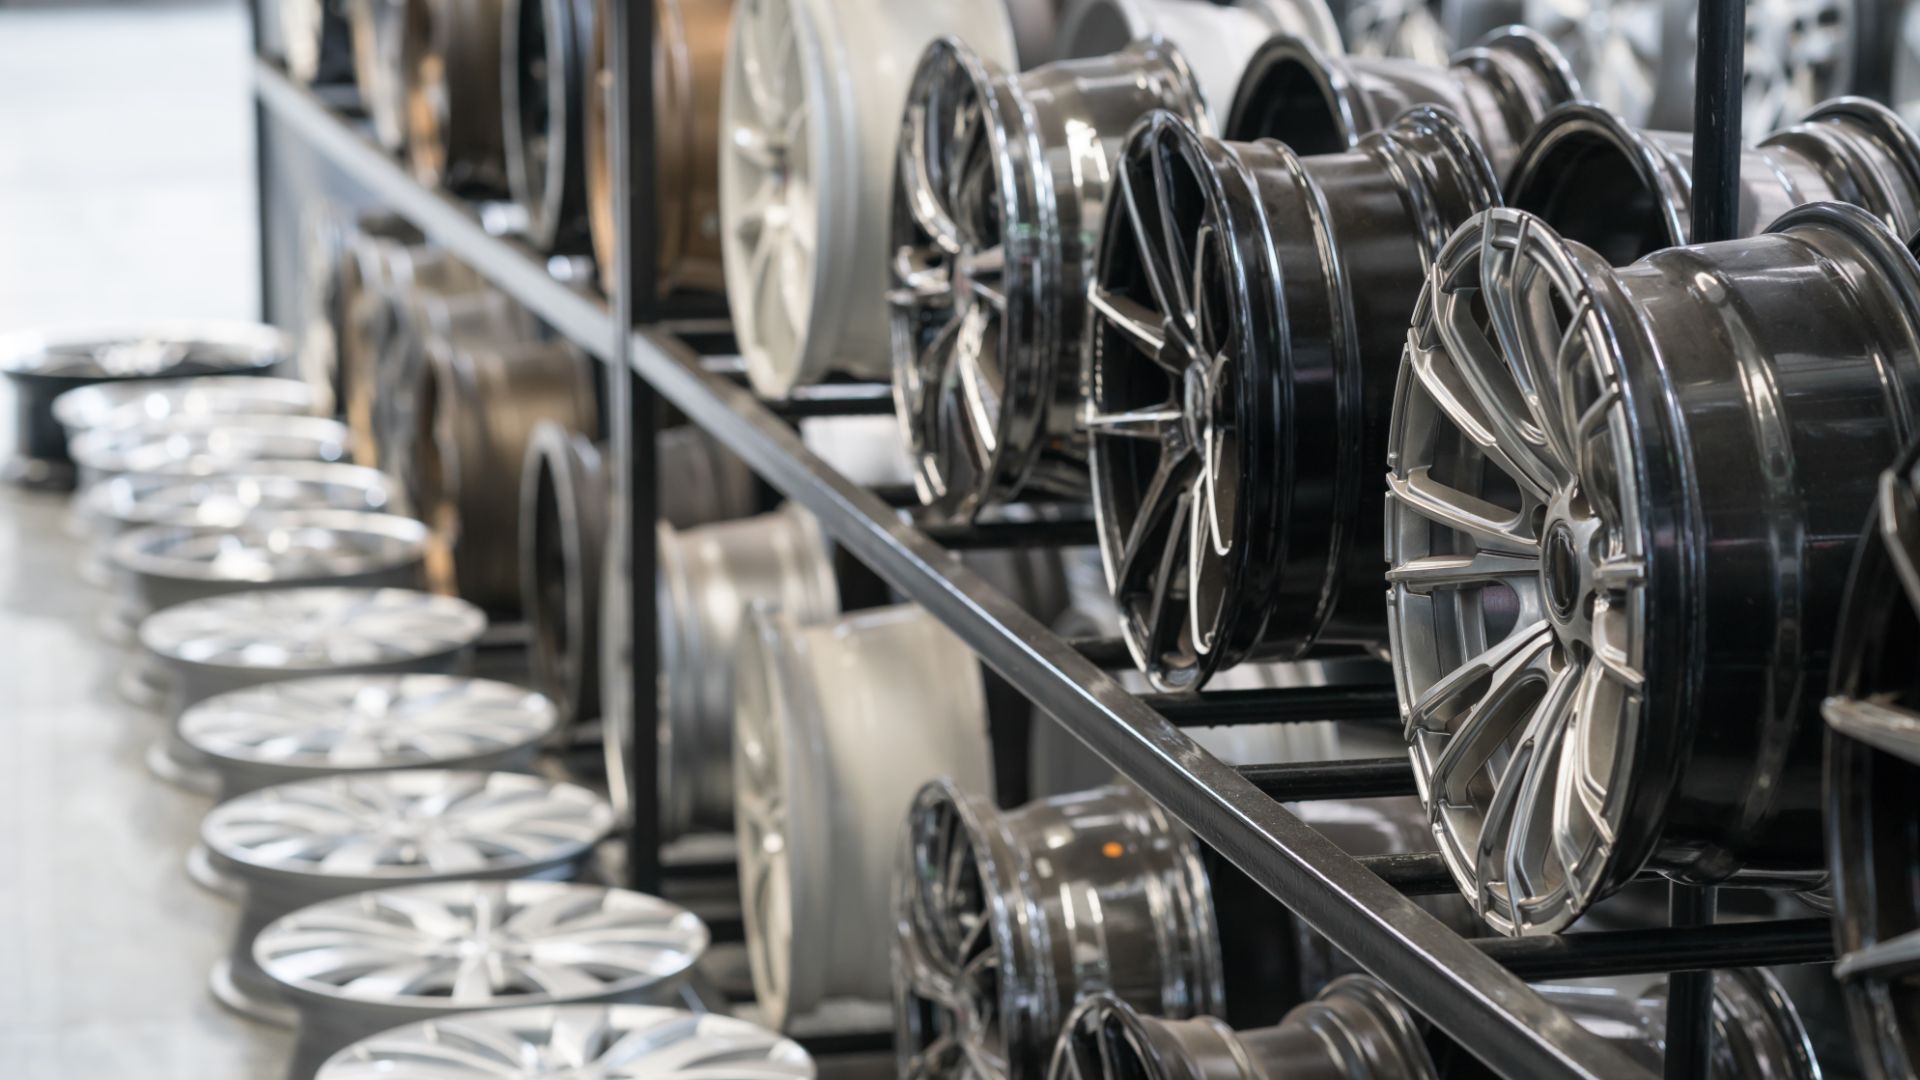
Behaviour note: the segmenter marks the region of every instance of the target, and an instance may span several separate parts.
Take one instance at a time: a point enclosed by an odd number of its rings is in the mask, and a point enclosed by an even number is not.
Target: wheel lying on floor
[[[640,893],[594,885],[547,881],[464,881],[400,887],[326,900],[287,914],[262,930],[254,945],[255,961],[300,1016],[289,1078],[313,1077],[327,1058],[364,1038],[400,1025],[479,1011],[550,1005],[633,1003],[660,1005],[692,1002],[688,977],[710,941],[706,924],[681,907]]]
[[[1636,131],[1599,106],[1580,102],[1554,111],[1520,151],[1505,190],[1507,205],[1536,214],[1564,238],[1591,247],[1612,265],[1621,266],[1659,250],[1688,242],[1691,219],[1691,134]],[[1860,97],[1824,102],[1797,123],[1774,132],[1740,154],[1740,235],[1755,235],[1792,206],[1819,201],[1849,202],[1867,209],[1903,238],[1920,228],[1920,139],[1888,108]]]
[[[406,27],[400,43],[406,107],[406,159],[418,182],[472,198],[496,197],[506,193],[506,168],[502,111],[501,46],[503,0],[406,0]]]
[[[419,883],[531,877],[572,878],[613,823],[610,807],[584,788],[513,773],[409,770],[366,775],[325,777],[267,787],[216,806],[203,821],[201,835],[207,871],[240,887],[243,910],[229,956],[215,967],[211,981],[216,998],[242,1014],[268,1022],[289,1022],[278,988],[255,961],[255,938],[276,918],[310,904],[364,891]]]
[[[275,328],[256,324],[179,322],[132,328],[69,333],[23,332],[0,337],[0,370],[12,388],[15,412],[13,452],[3,471],[17,482],[63,490],[73,488],[75,477],[67,436],[52,412],[54,400],[69,391],[92,385],[133,380],[171,379],[204,375],[262,375],[292,356],[292,340]]]
[[[1470,901],[1503,933],[1552,933],[1648,865],[1685,881],[1816,886],[1824,875],[1817,716],[1835,605],[1879,469],[1909,436],[1903,403],[1920,391],[1920,265],[1872,216],[1852,206],[1817,204],[1792,210],[1761,237],[1658,253],[1619,271],[1522,211],[1489,210],[1448,241],[1415,317],[1395,405],[1386,503],[1393,662],[1417,778],[1450,869]],[[1848,439],[1823,438],[1838,423]]]
[[[1222,964],[1210,890],[1195,840],[1160,808],[1131,788],[1113,787],[1042,800],[1006,813],[945,781],[923,787],[908,815],[894,881],[896,1050],[902,1078],[998,1076],[1018,1080],[1043,1076],[1052,1041],[1076,1000],[1109,989],[1138,1006],[1175,1017],[1218,1013],[1223,1006]]]
[[[1265,42],[1248,61],[1224,129],[1228,140],[1278,139],[1303,156],[1334,153],[1356,145],[1362,137],[1381,129],[1413,105],[1437,105],[1451,110],[1465,123],[1500,175],[1505,175],[1518,148],[1553,108],[1580,99],[1580,88],[1563,58],[1548,42],[1519,26],[1495,31],[1440,64],[1339,56],[1309,41],[1280,35]]]
[[[758,1080],[813,1080],[817,1073],[811,1057],[796,1043],[756,1025],[729,1017],[644,1005],[567,1005],[493,1010],[415,1023],[363,1039],[333,1056],[318,1072],[316,1080],[350,1080],[375,1074],[403,1078],[413,1069],[427,1068],[443,1080],[494,1080],[505,1075],[524,1076],[528,1080],[558,1080],[579,1068],[606,1080],[691,1080],[742,1071]]]
[[[124,428],[95,430],[74,441],[71,450],[82,492],[103,480],[126,474],[164,473],[179,476],[203,476],[255,467],[272,461],[341,462],[348,456],[348,431],[341,423],[317,417],[240,415],[236,416],[178,416]]]
[[[175,379],[138,380],[92,384],[60,394],[53,402],[52,414],[70,442],[91,430],[109,428],[124,428],[176,416],[321,415],[318,398],[310,384],[297,380],[268,377],[236,378],[228,374]]]
[[[1094,255],[1090,238],[1103,217],[1113,155],[1133,124],[1153,109],[1167,109],[1196,125],[1204,122],[1199,90],[1185,59],[1161,41],[1125,47],[1112,55],[1056,63],[1016,76],[994,67],[955,39],[938,40],[923,54],[907,95],[892,203],[892,335],[894,388],[919,497],[948,516],[962,518],[1026,491],[1084,499],[1087,489],[1084,440],[1076,433],[1085,288]],[[1056,169],[1061,158],[1073,159],[1074,168]]]
[[[555,254],[584,255],[589,249],[585,140],[586,98],[596,90],[587,70],[595,35],[593,0],[503,0],[501,76],[507,180],[512,199],[525,215],[524,236],[537,251]]]
[[[1109,587],[1121,610],[1120,630],[1137,666],[1164,690],[1197,689],[1215,672],[1258,652],[1270,659],[1299,659],[1319,643],[1384,641],[1387,621],[1379,597],[1381,503],[1362,494],[1386,468],[1384,437],[1407,322],[1432,259],[1454,227],[1499,200],[1492,170],[1459,120],[1443,110],[1418,106],[1348,152],[1301,158],[1277,141],[1222,144],[1160,113],[1138,127],[1122,154],[1090,297],[1087,417],[1095,512]]]
[[[909,4],[877,0],[740,0],[733,25],[722,100],[721,219],[727,293],[740,346],[755,391],[777,398],[836,369],[875,380],[889,375],[886,300],[890,242],[884,230],[861,227],[862,217],[886,202],[893,177],[900,118],[913,69],[893,59],[916,56],[937,37],[956,34],[986,60],[1010,71],[1016,64],[1012,29],[1001,0],[938,0]]]
[[[946,775],[970,791],[992,791],[985,695],[977,662],[963,643],[922,609],[910,606],[863,611],[835,622],[805,628],[778,612],[752,611],[742,632],[735,675],[734,797],[743,911],[754,988],[764,1022],[780,1030],[832,998],[887,1002],[892,986],[888,939],[874,930],[887,922],[899,823],[923,783]]]
[[[1920,1061],[1920,995],[1906,975],[1920,932],[1920,906],[1908,885],[1920,857],[1910,795],[1920,777],[1920,741],[1915,735],[1920,696],[1914,660],[1920,645],[1920,443],[1915,443],[1882,475],[1876,505],[1847,588],[1840,629],[1835,639],[1834,694],[1823,707],[1832,732],[1828,744],[1828,827],[1837,948],[1841,955],[1834,971],[1843,984],[1854,1034],[1867,1074],[1879,1080],[1912,1075]]]

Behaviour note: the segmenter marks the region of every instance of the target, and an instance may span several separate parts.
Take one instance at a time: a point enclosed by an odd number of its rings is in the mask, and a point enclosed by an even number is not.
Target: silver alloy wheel
[[[1459,41],[1443,27],[1433,0],[1354,0],[1346,6],[1344,17],[1344,36],[1352,53],[1359,57],[1404,59],[1431,66],[1445,66]]]
[[[301,380],[255,376],[208,375],[185,378],[95,383],[62,393],[53,402],[53,415],[72,439],[93,429],[126,427],[174,416],[228,415],[319,415],[320,400],[314,387]]]
[[[764,1022],[780,1031],[830,999],[889,1000],[892,978],[887,936],[874,931],[887,922],[900,821],[923,783],[945,775],[972,792],[993,790],[985,692],[977,662],[962,642],[921,608],[904,606],[862,611],[834,622],[804,628],[783,614],[754,610],[742,630],[735,668],[733,783],[741,901],[754,990]]]
[[[921,500],[958,519],[1026,490],[1085,498],[1085,442],[1076,432],[1085,287],[1093,266],[1092,234],[1103,217],[1114,156],[1132,125],[1153,109],[1166,109],[1194,123],[1205,123],[1198,85],[1179,52],[1159,41],[1130,45],[1113,55],[1059,62],[1015,76],[993,66],[955,39],[938,40],[922,55],[906,100],[892,209],[892,338],[895,399]]]
[[[1774,679],[1824,686],[1833,610],[1804,599],[1840,587],[1871,492],[1872,461],[1890,458],[1913,424],[1902,403],[1920,391],[1920,266],[1873,217],[1854,207],[1823,203],[1791,210],[1762,237],[1662,252],[1618,271],[1519,210],[1489,210],[1455,233],[1437,264],[1410,333],[1394,411],[1387,506],[1392,652],[1406,734],[1443,855],[1466,896],[1500,932],[1553,933],[1648,864],[1682,880],[1816,886],[1822,876],[1818,725],[1807,721],[1817,695],[1774,695]],[[1799,538],[1753,569],[1705,559],[1701,546],[1710,534],[1717,549],[1782,529]],[[1843,407],[1853,436],[1842,449],[1817,438]],[[1701,334],[1739,333],[1741,350],[1691,349]],[[1771,470],[1763,445],[1800,447],[1787,471]],[[1809,312],[1790,334],[1766,323],[1765,311]],[[1731,405],[1718,388],[1763,383],[1770,391]]]
[[[326,1059],[356,1041],[402,1024],[474,1011],[546,1005],[613,1003],[669,1004],[681,1000],[693,966],[705,952],[711,936],[702,920],[677,905],[635,892],[584,883],[521,881],[461,881],[382,889],[323,900],[282,916],[259,932],[253,947],[255,962],[300,1015],[290,1077],[312,1077]]]
[[[988,799],[937,780],[920,790],[902,835],[894,898],[896,1054],[903,1079],[965,1077],[971,1080],[1032,1080],[1044,1075],[1052,1043],[1071,1006],[1087,995],[1110,990],[1139,1007],[1177,1018],[1218,1013],[1224,1006],[1222,962],[1210,888],[1195,840],[1163,810],[1131,788],[1117,786],[1037,801],[1003,813]]]
[[[403,770],[363,775],[340,775],[273,785],[220,804],[208,813],[200,828],[207,868],[221,879],[240,885],[243,909],[229,956],[214,967],[211,982],[216,998],[242,1014],[273,1022],[290,1022],[275,989],[254,962],[253,943],[260,930],[283,914],[324,899],[404,884],[477,879],[571,878],[614,824],[611,808],[586,788],[513,773],[440,770]]]
[[[557,1080],[585,1075],[598,1080],[813,1080],[817,1073],[810,1055],[796,1043],[752,1023],[724,1016],[645,1005],[567,1005],[492,1010],[415,1023],[368,1037],[334,1055],[318,1072],[316,1080],[502,1080],[510,1076],[533,1080]]]
[[[1764,969],[1726,969],[1714,971],[1711,1018],[1715,1047],[1707,1080],[1746,1080],[1760,1076],[1772,1080],[1821,1080],[1822,1072],[1805,1025],[1777,977]],[[1653,1073],[1661,1069],[1667,1050],[1667,980],[1658,978],[1651,982],[1621,978],[1535,987],[1546,1000],[1563,1008],[1575,1022],[1619,1046]]]
[[[347,428],[335,421],[318,417],[240,415],[175,417],[122,428],[93,430],[73,441],[70,448],[82,488],[116,475],[162,471],[201,475],[236,470],[256,462],[282,460],[340,462],[348,457]]]

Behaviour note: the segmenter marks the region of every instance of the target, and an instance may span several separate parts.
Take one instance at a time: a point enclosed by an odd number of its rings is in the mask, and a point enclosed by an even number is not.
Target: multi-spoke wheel
[[[1044,1075],[1051,1045],[1072,1005],[1089,994],[1112,992],[1131,1005],[1176,1018],[1218,1013],[1223,1006],[1222,968],[1211,894],[1195,841],[1161,809],[1131,789],[1115,787],[1041,800],[1003,814],[986,798],[939,781],[922,788],[909,813],[894,882],[896,1047],[902,1077],[1033,1080]]]
[[[1059,62],[1016,76],[995,68],[955,39],[942,39],[924,53],[907,97],[893,202],[892,311],[893,385],[921,500],[961,519],[1026,490],[1085,498],[1084,446],[1076,434],[1085,285],[1094,258],[1090,236],[1099,225],[1110,184],[1110,161],[1130,127],[1153,109],[1167,109],[1193,123],[1203,123],[1199,93],[1184,59],[1161,42],[1134,45],[1110,56]]]
[[[1829,831],[1837,947],[1842,955],[1836,970],[1844,985],[1862,1062],[1877,1080],[1911,1076],[1920,1065],[1920,990],[1909,977],[1920,951],[1920,903],[1908,886],[1920,861],[1920,834],[1909,795],[1920,778],[1920,667],[1914,661],[1920,642],[1920,443],[1913,444],[1881,478],[1876,506],[1850,580],[1835,649],[1834,692],[1823,708],[1833,733],[1828,744]]]
[[[1421,104],[1442,106],[1456,113],[1503,176],[1518,146],[1554,107],[1580,98],[1580,90],[1564,58],[1542,38],[1519,26],[1491,32],[1472,46],[1432,64],[1332,54],[1310,41],[1281,36],[1266,41],[1247,63],[1224,128],[1228,140],[1279,139],[1302,156],[1335,153],[1355,145],[1364,136],[1384,127],[1409,107]]]
[[[1142,123],[1123,149],[1089,301],[1087,430],[1101,549],[1123,634],[1139,668],[1164,689],[1189,689],[1257,649],[1294,659],[1323,642],[1378,643],[1386,633],[1378,593],[1378,504],[1360,493],[1385,467],[1382,441],[1400,349],[1424,271],[1451,228],[1499,200],[1491,168],[1457,118],[1420,106],[1348,152],[1301,159],[1279,142],[1220,143],[1161,113]]]
[[[758,611],[748,617],[735,667],[734,796],[743,910],[754,987],[764,1021],[779,1030],[831,998],[887,1002],[892,988],[888,935],[873,932],[887,923],[900,823],[921,785],[942,776],[975,791],[993,790],[986,702],[978,665],[963,643],[923,610],[909,606],[864,611],[832,623],[803,628],[777,612]]]
[[[126,474],[204,475],[241,469],[265,461],[340,462],[348,457],[348,430],[337,421],[311,416],[244,415],[176,416],[120,428],[95,429],[76,439],[70,447],[82,490],[102,480]]]
[[[1817,701],[1837,592],[1871,496],[1875,462],[1890,459],[1910,426],[1901,404],[1920,388],[1920,356],[1912,335],[1920,265],[1866,212],[1822,203],[1790,212],[1764,237],[1659,253],[1618,272],[1523,211],[1488,211],[1454,236],[1438,261],[1409,338],[1392,425],[1387,528],[1393,659],[1416,772],[1446,859],[1463,890],[1494,927],[1509,933],[1553,932],[1649,863],[1683,880],[1815,885],[1821,873]],[[1837,423],[1851,433],[1840,443],[1821,436]]]
[[[727,292],[739,341],[755,390],[777,397],[834,369],[878,379],[889,375],[887,283],[890,254],[887,230],[862,223],[873,207],[886,205],[895,169],[896,145],[912,67],[896,60],[916,56],[937,37],[956,34],[988,61],[1010,71],[1016,67],[1012,28],[1001,0],[960,0],[907,4],[881,0],[740,0],[728,55],[722,107],[721,209]]]
[[[1688,242],[1690,222],[1692,143],[1688,133],[1638,131],[1602,107],[1578,102],[1554,111],[1523,146],[1507,181],[1506,204],[1539,215],[1564,238],[1591,247],[1611,264],[1620,267],[1658,250]],[[1920,139],[1890,109],[1859,97],[1825,102],[1800,121],[1772,133],[1740,155],[1740,233],[1754,235],[1791,207],[1814,201],[1852,202],[1872,212],[1903,238],[1920,228]]]
[[[493,1010],[419,1022],[368,1037],[334,1055],[317,1073],[316,1080],[365,1080],[371,1076],[397,1080],[500,1080],[509,1076],[533,1080],[563,1080],[584,1075],[600,1080],[716,1080],[737,1076],[763,1080],[813,1080],[816,1073],[811,1057],[797,1044],[757,1025],[720,1015],[645,1005],[567,1005]]]

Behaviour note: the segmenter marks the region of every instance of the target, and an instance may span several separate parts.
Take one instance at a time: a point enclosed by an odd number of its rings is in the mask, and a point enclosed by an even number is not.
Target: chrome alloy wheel
[[[1223,1006],[1222,966],[1210,889],[1195,840],[1158,807],[1130,788],[1113,787],[1037,801],[1007,813],[945,781],[923,787],[908,815],[894,884],[896,1045],[901,1077],[1029,1080],[1045,1075],[1048,1051],[1071,1007],[1085,996],[1109,990],[1139,1008],[1178,1018],[1219,1012]]]
[[[1136,128],[1120,157],[1118,194],[1109,205],[1088,306],[1086,427],[1101,552],[1126,643],[1138,668],[1164,690],[1192,689],[1260,647],[1276,658],[1298,659],[1319,642],[1381,642],[1386,630],[1378,599],[1377,504],[1360,494],[1384,468],[1381,443],[1403,332],[1426,268],[1452,228],[1499,199],[1491,167],[1452,113],[1421,106],[1345,153],[1300,158],[1278,142],[1226,143],[1204,137],[1168,114],[1155,114]]]
[[[811,1057],[798,1044],[752,1023],[723,1016],[645,1005],[568,1005],[490,1010],[419,1022],[366,1038],[335,1054],[320,1070],[316,1080],[457,1080],[466,1076],[478,1080],[559,1080],[585,1076],[600,1080],[720,1080],[739,1076],[758,1080],[813,1080],[817,1073]]]
[[[82,489],[106,478],[129,473],[167,472],[200,475],[237,470],[253,463],[267,461],[344,462],[348,455],[348,434],[344,425],[326,418],[299,416],[243,415],[235,416],[179,416],[115,429],[96,429],[73,441],[71,449]]]
[[[1016,76],[994,67],[955,39],[937,40],[922,56],[906,100],[892,210],[892,348],[895,397],[921,501],[959,519],[1027,490],[1085,498],[1084,442],[1076,430],[1084,285],[1093,265],[1093,241],[1111,183],[1111,162],[1130,126],[1153,109],[1166,109],[1195,124],[1204,123],[1198,87],[1180,54],[1160,41],[1131,45],[1112,55],[1059,62]]]
[[[907,606],[863,611],[831,623],[804,628],[786,616],[763,610],[748,615],[735,667],[734,799],[743,910],[752,977],[762,1019],[778,1030],[830,999],[889,1000],[891,988],[889,940],[873,931],[887,922],[900,822],[922,784],[945,775],[971,791],[993,790],[986,700],[978,663],[963,643],[922,609]]]
[[[263,929],[254,942],[254,960],[299,1014],[299,1030],[289,1076],[312,1077],[326,1059],[357,1041],[402,1024],[491,1009],[595,1003],[669,1004],[681,1000],[688,975],[709,944],[708,927],[684,908],[640,893],[594,885],[539,881],[464,881],[383,889],[324,900],[285,915]]]
[[[1467,896],[1497,930],[1515,934],[1555,932],[1649,863],[1684,881],[1817,885],[1822,874],[1815,696],[1786,693],[1785,686],[1824,686],[1831,606],[1871,494],[1874,462],[1889,459],[1913,426],[1905,405],[1920,389],[1920,267],[1873,218],[1853,207],[1824,203],[1791,211],[1761,238],[1661,252],[1619,271],[1521,211],[1487,211],[1448,241],[1415,316],[1395,403],[1386,507],[1394,669],[1416,774],[1445,858]],[[1794,538],[1753,563],[1703,555],[1707,535],[1718,553],[1769,536]],[[1836,447],[1816,434],[1843,415],[1855,437]],[[1738,328],[1741,350],[1703,347],[1731,328]],[[1793,311],[1791,328],[1766,313]]]

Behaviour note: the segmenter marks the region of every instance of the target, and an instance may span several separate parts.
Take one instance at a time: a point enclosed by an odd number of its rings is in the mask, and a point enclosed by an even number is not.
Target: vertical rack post
[[[1693,145],[1690,242],[1697,244],[1732,239],[1736,235],[1739,209],[1739,170],[1742,142],[1745,4],[1734,0],[1701,0],[1698,13]],[[1705,971],[1670,974],[1667,1010],[1668,1039],[1664,1063],[1665,1080],[1687,1080],[1708,1075],[1714,1040],[1712,1017],[1714,972]],[[1716,889],[1675,883],[1670,886],[1669,923],[1676,927],[1711,925],[1717,913]]]
[[[654,0],[613,0],[607,36],[612,86],[607,116],[618,243],[614,305],[618,362],[607,381],[616,473],[617,513],[626,514],[628,568],[631,716],[606,718],[606,722],[632,724],[627,778],[632,818],[627,831],[627,885],[636,890],[658,896],[662,886],[658,805],[658,741],[655,439],[658,405],[654,391],[635,371],[630,356],[633,330],[657,320],[654,119],[652,107]]]
[[[253,115],[255,187],[258,264],[258,320],[264,323],[272,321],[273,272],[271,243],[269,193],[274,189],[269,177],[268,116],[266,107],[257,92],[251,94]],[[266,57],[263,0],[248,0],[247,9],[252,57],[258,59]]]

